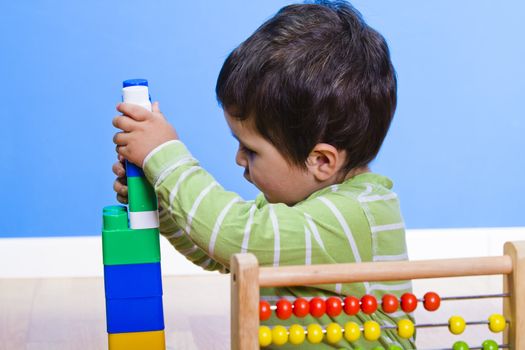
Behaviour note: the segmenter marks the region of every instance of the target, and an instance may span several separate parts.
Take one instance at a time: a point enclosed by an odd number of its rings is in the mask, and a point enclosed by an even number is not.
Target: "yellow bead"
[[[326,328],[326,334],[327,340],[330,344],[334,344],[338,342],[342,339],[342,329],[340,325],[336,323],[330,323]]]
[[[456,335],[460,334],[464,332],[466,326],[465,321],[461,316],[452,316],[449,320],[449,328],[450,332]]]
[[[269,327],[265,326],[260,326],[259,329],[259,344],[261,347],[265,347],[271,344],[272,340],[272,332]]]
[[[364,336],[366,340],[373,341],[377,340],[380,336],[381,332],[380,326],[377,322],[370,320],[365,322],[363,326],[364,328]]]
[[[289,329],[289,341],[291,344],[298,345],[304,342],[305,338],[305,332],[303,327],[297,324],[293,324]]]
[[[323,336],[322,327],[318,324],[310,324],[307,328],[307,338],[310,343],[316,344],[321,342],[323,338]]]
[[[361,331],[359,326],[357,323],[353,322],[347,322],[344,327],[344,336],[346,340],[351,342],[355,341],[359,339],[361,335]]]
[[[401,338],[408,339],[412,337],[414,333],[415,329],[414,325],[412,321],[408,319],[401,319],[398,323],[398,334]]]
[[[288,333],[287,329],[283,326],[279,325],[277,325],[272,328],[272,338],[273,344],[278,345],[282,345],[288,342]]]
[[[489,318],[489,328],[493,333],[501,332],[505,329],[506,325],[506,321],[504,317],[500,314],[492,314]]]

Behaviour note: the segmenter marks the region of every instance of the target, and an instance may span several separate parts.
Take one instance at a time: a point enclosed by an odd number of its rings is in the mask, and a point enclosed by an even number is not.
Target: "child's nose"
[[[236,159],[236,163],[240,166],[246,168],[248,164],[247,165],[247,160],[245,155],[240,148],[237,151],[235,161]]]

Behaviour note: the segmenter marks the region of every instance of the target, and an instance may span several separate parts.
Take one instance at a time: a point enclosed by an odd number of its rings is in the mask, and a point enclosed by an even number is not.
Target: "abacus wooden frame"
[[[258,339],[259,319],[259,288],[264,287],[273,287],[373,281],[385,281],[487,275],[503,275],[504,293],[510,293],[509,298],[503,298],[503,309],[504,317],[511,322],[504,334],[504,341],[512,349],[525,349],[525,342],[521,334],[525,335],[525,319],[523,311],[525,307],[525,241],[504,243],[504,255],[487,257],[425,260],[394,262],[372,262],[364,263],[273,267],[259,267],[256,257],[251,254],[234,254],[231,259],[231,348],[235,350],[244,350],[259,349]]]

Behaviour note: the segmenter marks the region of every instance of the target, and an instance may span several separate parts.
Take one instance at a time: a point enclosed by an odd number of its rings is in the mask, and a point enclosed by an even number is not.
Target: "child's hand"
[[[124,103],[120,103],[116,109],[124,114],[113,119],[113,125],[123,131],[115,134],[113,140],[117,147],[117,152],[126,159],[138,166],[142,168],[145,157],[158,146],[168,141],[179,139],[175,130],[164,117],[159,108],[158,102],[154,102],[151,112],[142,107],[136,105]]]
[[[117,177],[114,183],[113,188],[117,195],[117,201],[123,204],[128,204],[128,194],[127,179],[125,169],[124,159],[120,154],[118,157],[118,161],[114,163],[112,168],[113,172]]]

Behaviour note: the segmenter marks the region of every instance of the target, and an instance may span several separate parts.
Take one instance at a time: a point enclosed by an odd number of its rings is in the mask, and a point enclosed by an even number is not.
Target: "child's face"
[[[290,164],[277,149],[258,132],[250,119],[244,121],[240,121],[232,117],[225,111],[225,117],[234,137],[239,141],[239,148],[236,155],[236,163],[245,169],[244,176],[247,180],[256,186],[265,196],[269,203],[284,203],[288,205],[293,205],[301,201],[318,189],[318,185],[313,177],[308,170]]]

